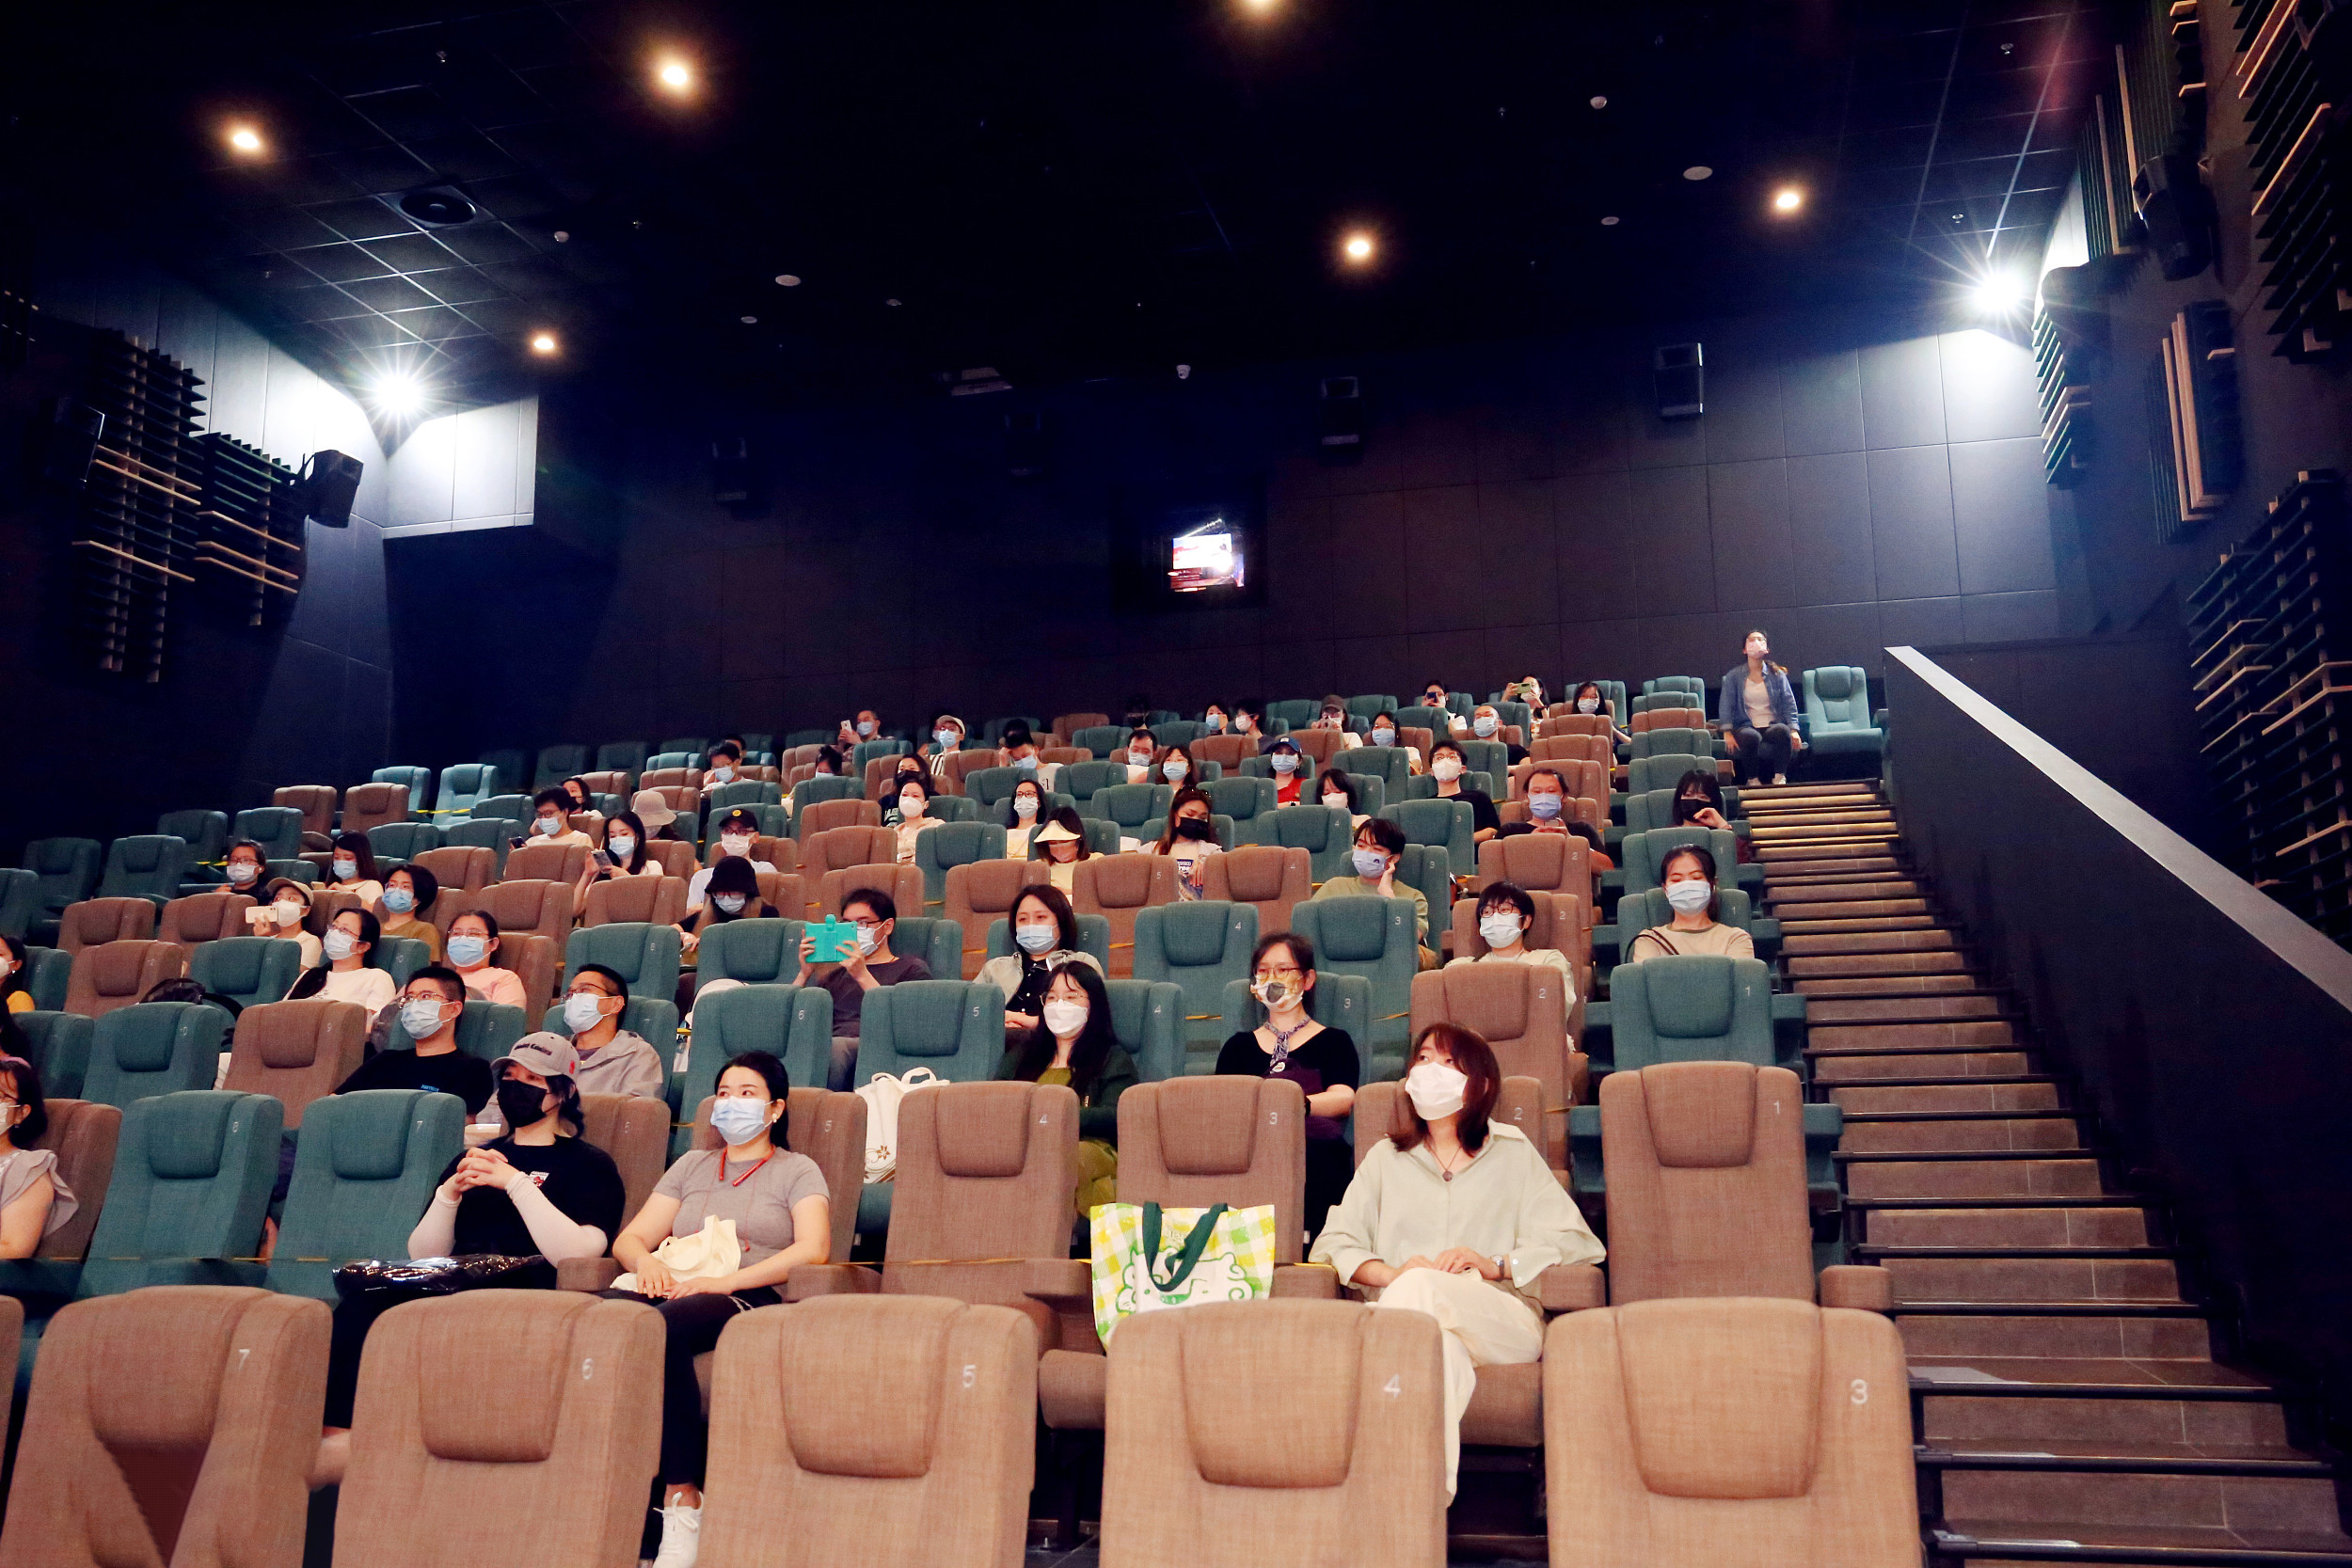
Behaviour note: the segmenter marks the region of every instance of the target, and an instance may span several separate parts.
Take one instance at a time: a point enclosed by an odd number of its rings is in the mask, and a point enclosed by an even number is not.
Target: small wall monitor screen
[[[1169,585],[1172,592],[1183,594],[1246,586],[1247,563],[1240,535],[1218,517],[1201,523],[1173,536],[1170,546]]]

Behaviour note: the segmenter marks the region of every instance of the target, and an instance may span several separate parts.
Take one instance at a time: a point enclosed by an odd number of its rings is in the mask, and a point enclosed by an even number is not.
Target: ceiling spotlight
[[[1692,165],[1682,170],[1682,176],[1686,181],[1700,182],[1710,178],[1714,171],[1711,166],[1703,165]]]
[[[694,80],[691,67],[682,60],[673,58],[661,62],[656,71],[657,80],[664,87],[675,93],[682,93],[691,89]]]
[[[531,341],[531,347],[534,353],[544,356],[556,354],[559,342],[551,333],[542,332],[533,336]]]
[[[743,314],[739,319],[742,325],[750,325],[757,324],[758,318],[752,314]]]
[[[1600,225],[1604,227],[1613,227],[1618,225],[1621,220],[1617,215],[1603,215],[1599,220]]]
[[[1369,262],[1375,252],[1375,243],[1370,235],[1361,231],[1349,234],[1343,243],[1343,253],[1349,262],[1359,265]]]
[[[405,418],[418,412],[424,404],[424,388],[415,375],[409,372],[394,370],[384,372],[375,379],[373,386],[373,400],[378,411],[394,418]]]
[[[1242,0],[1244,9],[1262,14],[1268,13],[1277,8],[1278,0]]]
[[[1596,94],[1587,101],[1591,107],[1596,110],[1605,109],[1609,103],[1609,99],[1604,95]]]
[[[229,129],[226,138],[230,146],[238,152],[248,154],[260,153],[263,149],[263,143],[259,134],[249,126],[238,125]]]
[[[887,307],[894,308],[901,307],[902,302],[899,298],[894,296],[886,298],[884,302]]]
[[[1980,313],[1990,315],[2008,315],[2022,307],[2027,296],[2026,289],[2012,274],[1994,273],[1984,276],[1972,290],[1972,301]]]
[[[552,237],[556,243],[562,244],[570,242],[571,236],[569,230],[558,230],[553,232]]]
[[[1784,214],[1796,212],[1803,205],[1804,198],[1803,193],[1795,187],[1784,187],[1773,196],[1772,204],[1774,210]]]
[[[784,274],[776,276],[774,281],[780,286],[788,288],[800,286],[803,280],[798,275]]]

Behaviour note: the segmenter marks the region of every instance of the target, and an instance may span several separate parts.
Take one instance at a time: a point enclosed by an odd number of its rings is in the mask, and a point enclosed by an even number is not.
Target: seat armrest
[[[1891,1273],[1881,1266],[1836,1265],[1821,1270],[1819,1284],[1820,1304],[1825,1307],[1845,1307],[1890,1314],[1895,1305]]]
[[[1605,1276],[1595,1264],[1582,1263],[1571,1265],[1554,1265],[1543,1271],[1535,1282],[1541,1306],[1548,1315],[1603,1307],[1607,1304]]]
[[[564,1259],[557,1263],[557,1282],[559,1290],[574,1291],[594,1292],[609,1289],[624,1271],[616,1259],[608,1256]]]
[[[1030,1259],[1025,1262],[1022,1289],[1024,1294],[1040,1301],[1061,1307],[1090,1306],[1092,1295],[1091,1266],[1088,1260],[1073,1259]]]
[[[873,1294],[881,1292],[882,1281],[879,1271],[860,1265],[841,1264],[804,1264],[793,1270],[785,1282],[784,1296],[788,1304],[825,1295]]]
[[[1335,1269],[1327,1264],[1277,1264],[1274,1270],[1270,1296],[1279,1299],[1342,1300],[1341,1285]]]

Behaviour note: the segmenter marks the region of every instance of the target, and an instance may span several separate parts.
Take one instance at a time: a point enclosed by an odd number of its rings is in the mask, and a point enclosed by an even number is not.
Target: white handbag
[[[665,1238],[654,1250],[653,1257],[664,1264],[677,1280],[722,1277],[735,1273],[740,1267],[742,1253],[733,1219],[707,1215],[700,1232]],[[638,1290],[634,1273],[620,1275],[611,1288],[625,1291]]]
[[[867,1084],[854,1090],[867,1106],[867,1131],[865,1184],[875,1184],[895,1179],[899,1105],[905,1095],[914,1089],[945,1083],[930,1069],[916,1067],[898,1076],[876,1072]]]

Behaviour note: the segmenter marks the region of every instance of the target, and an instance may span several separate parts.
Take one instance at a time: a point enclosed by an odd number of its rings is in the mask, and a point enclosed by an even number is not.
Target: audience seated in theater
[[[681,842],[682,836],[675,829],[675,814],[658,789],[643,789],[631,796],[629,814],[635,816],[656,841]]]
[[[733,741],[722,740],[712,747],[707,756],[701,787],[706,796],[711,791],[740,780],[742,776],[741,747]]]
[[[1529,893],[1505,880],[1490,883],[1477,897],[1476,917],[1479,933],[1490,951],[1475,958],[1466,955],[1452,959],[1445,967],[1457,968],[1475,963],[1513,963],[1543,966],[1558,970],[1566,982],[1568,1006],[1574,1006],[1574,974],[1565,954],[1557,948],[1534,948],[1526,945],[1526,934],[1533,928],[1534,903]]]
[[[871,709],[860,709],[854,721],[843,721],[839,726],[834,744],[846,754],[861,742],[878,737],[882,734],[877,712]]]
[[[1473,709],[1470,727],[1472,737],[1484,740],[1501,740],[1501,721],[1498,709],[1492,705],[1482,704]],[[1505,741],[1507,766],[1515,766],[1527,759],[1529,752],[1524,745]]]
[[[1422,700],[1422,705],[1441,711],[1447,711],[1447,689],[1442,682],[1432,680],[1425,683]],[[1458,715],[1451,715],[1448,729],[1460,729],[1466,727],[1466,721]]]
[[[336,1087],[339,1094],[378,1089],[421,1090],[452,1094],[463,1101],[469,1115],[478,1120],[493,1097],[494,1080],[488,1064],[459,1050],[456,1029],[468,993],[462,978],[452,970],[435,963],[418,971],[402,990],[399,1019],[413,1043],[412,1050],[379,1050]]]
[[[897,837],[896,858],[898,863],[912,863],[914,859],[916,841],[920,834],[938,825],[929,814],[930,802],[937,793],[930,780],[917,773],[900,773],[897,797],[897,819],[894,825]]]
[[[583,779],[576,776],[567,779],[559,786],[565,798],[567,816],[583,816],[588,820],[582,830],[594,836],[596,825],[603,819],[596,806],[594,795]]]
[[[760,899],[755,866],[748,858],[728,854],[707,872],[707,896],[702,907],[690,914],[682,927],[682,958],[696,953],[703,935],[712,927],[739,919],[778,917],[777,910]]]
[[[689,1152],[675,1163],[612,1246],[634,1289],[607,1291],[612,1299],[649,1301],[660,1311],[665,1327],[664,1385],[658,1483],[661,1489],[662,1538],[658,1561],[665,1568],[691,1568],[697,1551],[708,1434],[694,1360],[715,1348],[724,1328],[742,1311],[782,1304],[782,1287],[797,1266],[827,1262],[831,1243],[830,1193],[814,1161],[787,1148],[789,1084],[783,1061],[770,1052],[753,1051],[732,1057],[719,1076],[710,1122],[725,1147]],[[730,1275],[680,1280],[656,1252],[670,1238],[698,1236],[712,1218],[732,1220],[741,1253],[739,1267]]]
[[[1043,761],[1033,731],[1024,722],[1015,722],[1005,729],[995,758],[996,766],[1016,768],[1026,776],[1032,776],[1049,791],[1055,787],[1062,765]]]
[[[961,749],[968,732],[962,721],[955,716],[943,713],[934,720],[930,737],[916,753],[931,777],[944,784],[947,779],[947,759]]]
[[[1395,874],[1406,843],[1403,830],[1388,818],[1366,817],[1356,829],[1352,860],[1354,873],[1328,879],[1312,895],[1313,899],[1368,895],[1407,900],[1415,907],[1415,941],[1425,942],[1430,913],[1426,895],[1420,888],[1397,882]],[[1422,968],[1435,967],[1435,958],[1424,944],[1420,951]]]
[[[1149,694],[1137,693],[1131,696],[1124,705],[1120,721],[1131,730],[1148,727],[1151,714],[1154,710]]]
[[[385,938],[417,940],[426,943],[432,961],[439,963],[444,956],[442,932],[427,916],[439,895],[437,880],[430,870],[420,866],[403,866],[384,878],[384,891],[378,902],[381,936]]]
[[[1526,703],[1539,715],[1548,705],[1543,685],[1539,677],[1532,673],[1508,684],[1503,689],[1502,701]]]
[[[490,1067],[497,1099],[513,1132],[463,1153],[451,1163],[407,1241],[407,1257],[424,1259],[476,1255],[545,1258],[551,1262],[600,1257],[621,1226],[626,1192],[612,1157],[579,1134],[584,1130],[572,1044],[558,1035],[533,1032]],[[340,1483],[348,1462],[353,1407],[364,1341],[386,1307],[356,1295],[336,1306],[331,1333],[322,1444],[310,1477],[313,1486]]]
[[[689,880],[686,898],[686,909],[691,912],[703,907],[716,869],[732,858],[748,861],[759,831],[758,816],[747,808],[738,807],[728,811],[713,825],[712,835],[720,847],[719,859],[696,871]]]
[[[663,876],[662,863],[647,855],[648,837],[644,823],[634,812],[626,811],[599,822],[595,834],[602,840],[600,855],[590,855],[575,890],[575,909],[584,911],[588,892],[601,879]]]
[[[245,915],[254,935],[295,942],[300,950],[303,969],[307,970],[320,963],[323,949],[319,939],[302,927],[312,903],[310,886],[283,877],[271,880],[262,891],[262,900]]]
[[[1302,779],[1300,769],[1300,752],[1296,743],[1286,735],[1268,738],[1262,743],[1262,753],[1266,757],[1271,774],[1277,784],[1277,806],[1301,804]]]
[[[1012,794],[1006,801],[1002,819],[1007,831],[1006,859],[1027,861],[1030,835],[1037,826],[1045,805],[1045,790],[1038,779],[1025,776],[1016,784]]]
[[[1311,721],[1310,728],[1337,731],[1342,737],[1338,743],[1341,749],[1354,749],[1363,744],[1362,738],[1346,729],[1346,716],[1343,699],[1329,695],[1315,720]]]
[[[1179,900],[1191,901],[1203,896],[1207,861],[1221,851],[1211,819],[1211,804],[1205,793],[1194,786],[1180,787],[1171,803],[1162,837],[1147,851],[1172,860],[1176,875],[1176,889]]]
[[[591,841],[585,832],[572,828],[568,825],[569,799],[561,787],[552,787],[537,793],[533,798],[534,816],[529,843],[541,846],[588,847]]]
[[[1663,889],[1676,915],[1671,923],[1644,930],[1634,938],[1626,954],[1628,961],[1636,963],[1665,956],[1708,954],[1738,958],[1754,958],[1754,942],[1747,930],[1717,923],[1716,861],[1708,849],[1694,845],[1671,849],[1661,870]]]
[[[1353,1156],[1346,1128],[1360,1078],[1360,1057],[1347,1031],[1327,1027],[1310,1016],[1311,993],[1316,982],[1313,950],[1305,939],[1287,932],[1261,938],[1253,950],[1251,993],[1266,1010],[1267,1021],[1253,1030],[1232,1033],[1222,1045],[1215,1068],[1216,1074],[1282,1078],[1298,1084],[1307,1098],[1305,1227],[1310,1238],[1323,1229],[1327,1212],[1348,1188]]]
[[[70,1221],[79,1207],[75,1195],[56,1174],[55,1153],[32,1147],[47,1131],[48,1117],[38,1069],[12,1048],[0,1061],[0,1261],[31,1258],[45,1236]],[[13,1036],[17,1029],[11,1019],[0,1027]]]
[[[371,1018],[393,1002],[397,990],[389,973],[367,965],[380,937],[380,925],[374,913],[361,909],[344,909],[333,915],[322,942],[324,963],[303,971],[288,992],[287,1000],[319,999],[355,1003],[365,1007]]]
[[[1629,733],[1621,727],[1617,716],[1597,682],[1586,681],[1577,689],[1571,700],[1577,712],[1588,716],[1605,716],[1610,721],[1610,736],[1613,745],[1628,742],[1630,738]]]
[[[1406,752],[1408,773],[1417,776],[1424,772],[1424,761],[1419,748],[1405,745],[1399,733],[1397,714],[1391,708],[1375,715],[1371,722],[1364,743],[1374,746],[1390,747],[1401,746]]]
[[[1113,759],[1125,763],[1125,783],[1161,783],[1163,779],[1153,767],[1158,749],[1153,733],[1147,727],[1138,726],[1132,730],[1124,752],[1116,753]]]
[[[1473,841],[1482,843],[1496,836],[1502,826],[1499,814],[1490,795],[1461,783],[1467,766],[1458,743],[1443,736],[1433,743],[1428,769],[1436,781],[1436,798],[1443,800],[1459,800],[1472,807]]]
[[[1516,1128],[1491,1119],[1502,1080],[1494,1053],[1476,1033],[1440,1022],[1423,1031],[1416,1044],[1393,1131],[1371,1148],[1314,1243],[1310,1260],[1332,1265],[1343,1283],[1373,1294],[1375,1309],[1418,1309],[1441,1324],[1446,1408],[1446,1489],[1450,1501],[1457,1477],[1460,1419],[1475,1386],[1477,1366],[1534,1363],[1542,1354],[1543,1319],[1534,1294],[1537,1276],[1550,1265],[1598,1262],[1605,1252],[1537,1148]]]
[[[1073,1212],[1083,1220],[1095,1206],[1117,1201],[1117,1100],[1140,1079],[1132,1056],[1117,1042],[1105,982],[1087,956],[1056,954],[1047,960],[1052,977],[1041,1006],[1040,1022],[1012,1037],[994,1075],[997,1080],[1068,1085],[1079,1100],[1079,1142],[1073,1155]]]
[[[330,885],[335,891],[356,895],[365,906],[379,902],[385,889],[373,858],[371,842],[364,832],[345,832],[335,835],[329,866]]]
[[[266,872],[266,852],[262,846],[251,840],[239,840],[230,845],[226,854],[225,868],[228,891],[251,895],[260,894]]]
[[[1786,669],[1770,660],[1769,640],[1763,630],[1751,630],[1745,638],[1742,661],[1727,672],[1721,685],[1718,718],[1740,784],[1786,784],[1786,770],[1794,753],[1803,748],[1796,699]]]
[[[1325,807],[1348,812],[1352,830],[1362,826],[1369,815],[1360,810],[1355,776],[1338,768],[1331,768],[1314,782],[1316,797]]]
[[[1064,806],[1056,809],[1047,824],[1034,831],[1034,842],[1044,847],[1043,859],[1047,862],[1050,884],[1067,896],[1073,892],[1076,864],[1090,856],[1091,850],[1086,840],[1083,821],[1073,807]]]
[[[1214,736],[1227,734],[1232,723],[1225,705],[1212,701],[1205,707],[1201,721],[1204,734]]]
[[[12,1013],[34,1010],[35,1005],[29,987],[25,944],[17,937],[0,934],[0,999],[4,999],[0,1012]],[[12,1032],[16,1026],[11,1022],[5,1026]],[[12,1054],[13,1048],[0,1047]]]
[[[1499,836],[1510,836],[1521,833],[1570,833],[1574,825],[1565,809],[1567,787],[1562,775],[1548,766],[1531,768],[1521,781],[1521,793],[1528,810],[1528,820],[1501,829]]]
[[[563,999],[563,1022],[577,1057],[572,1080],[580,1094],[632,1095],[654,1099],[662,1098],[669,1074],[660,1051],[641,1036],[619,1027],[628,999],[626,980],[605,964],[586,964],[574,975]],[[503,1124],[503,1115],[495,1103],[478,1120]]]
[[[1075,915],[1067,896],[1052,885],[1025,888],[1012,908],[1009,927],[1015,952],[985,960],[975,976],[976,982],[993,985],[1006,995],[1006,1024],[1009,1039],[1037,1028],[1041,1019],[1041,1006],[1053,974],[1063,963],[1075,962],[1100,972],[1099,961],[1080,949]]]
[[[1733,831],[1725,811],[1722,784],[1713,769],[1693,769],[1687,771],[1677,783],[1672,812],[1672,827],[1694,826],[1722,831]],[[1755,850],[1747,838],[1734,840],[1739,861],[1744,863],[1753,859]]]
[[[482,1000],[520,1008],[526,1005],[526,994],[518,975],[490,961],[501,943],[495,918],[486,912],[469,911],[455,917],[451,924],[445,948],[448,965],[458,973],[469,993]]]
[[[889,942],[897,916],[895,902],[880,890],[859,889],[844,898],[842,917],[857,926],[857,942],[840,962],[814,963],[815,936],[804,934],[800,946],[801,966],[794,984],[822,986],[833,997],[832,1046],[827,1086],[838,1090],[850,1088],[853,1083],[864,1001],[866,991],[905,981],[930,979],[931,975],[922,958],[895,956]]]
[[[1263,700],[1254,698],[1236,702],[1232,708],[1232,732],[1247,739],[1261,750],[1265,736],[1263,726],[1264,705]]]

